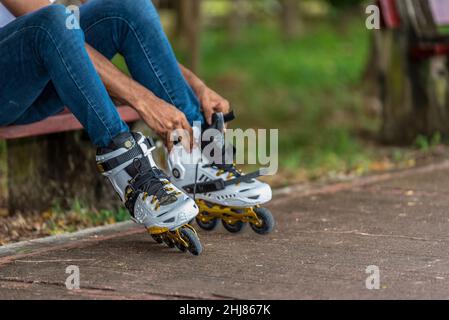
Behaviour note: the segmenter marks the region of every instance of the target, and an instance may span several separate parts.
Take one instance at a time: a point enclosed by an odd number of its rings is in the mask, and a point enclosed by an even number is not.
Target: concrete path
[[[309,299],[365,298],[370,299],[423,298],[449,298],[449,161],[439,164],[406,171],[364,178],[349,182],[310,188],[298,187],[281,191],[269,205],[277,221],[277,229],[269,236],[258,236],[249,227],[240,235],[229,234],[220,226],[216,232],[208,233],[200,230],[200,236],[205,248],[204,253],[197,258],[157,244],[137,226],[127,223],[66,236],[16,244],[0,248],[0,299],[32,298],[73,299],[168,299],[188,298],[209,299]],[[70,265],[80,266],[81,290],[66,290],[66,268]],[[369,290],[365,288],[366,268],[370,265],[378,266],[380,271],[380,290]]]

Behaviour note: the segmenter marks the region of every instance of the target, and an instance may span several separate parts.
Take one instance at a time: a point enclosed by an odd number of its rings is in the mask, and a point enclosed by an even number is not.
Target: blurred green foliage
[[[300,38],[287,42],[283,41],[277,24],[272,23],[254,24],[241,29],[238,36],[230,45],[229,36],[225,29],[219,28],[206,30],[203,39],[203,50],[201,74],[211,86],[215,88],[231,101],[238,115],[238,119],[233,126],[280,129],[280,163],[283,169],[296,170],[302,167],[317,173],[332,170],[346,170],[356,166],[367,165],[372,156],[361,144],[355,132],[361,129],[375,130],[377,123],[366,116],[359,84],[361,75],[366,62],[368,43],[368,35],[360,18],[356,17],[341,26],[335,26],[332,21],[312,21],[307,23],[307,29]]]
[[[128,211],[124,208],[119,208],[116,210],[99,210],[90,208],[77,199],[73,200],[69,210],[63,209],[58,203],[54,203],[52,207],[49,211],[42,213],[45,220],[45,231],[50,234],[60,234],[66,232],[72,232],[89,227],[94,227],[129,220],[130,217]]]
[[[419,150],[423,150],[425,151],[442,143],[442,137],[440,132],[437,132],[430,137],[429,137],[422,135],[418,135],[415,140],[415,145]]]

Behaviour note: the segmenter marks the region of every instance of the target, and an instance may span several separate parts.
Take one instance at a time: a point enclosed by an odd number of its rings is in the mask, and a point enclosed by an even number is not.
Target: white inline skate
[[[225,117],[221,112],[213,115],[213,124],[209,127],[202,130],[203,136],[207,129],[213,129],[215,133],[209,141],[200,143],[202,134],[195,132],[198,147],[194,147],[191,153],[187,153],[180,143],[175,145],[168,157],[168,169],[171,180],[177,187],[185,191],[195,200],[199,207],[199,213],[195,220],[202,229],[213,230],[220,220],[227,231],[234,233],[240,232],[247,222],[257,234],[266,234],[272,231],[275,223],[272,215],[269,210],[260,206],[271,200],[272,192],[269,185],[256,179],[261,175],[259,171],[245,175],[234,166],[232,158],[226,163],[226,148],[224,142],[224,123],[234,118],[232,113]],[[218,144],[222,161],[215,161],[209,156],[202,152],[210,143]],[[197,127],[193,131],[199,131]]]
[[[147,138],[142,133],[123,133],[115,138],[110,147],[99,149],[96,158],[98,170],[109,180],[130,213],[132,218],[135,222],[143,225],[158,243],[164,243],[171,247],[176,247],[183,252],[188,251],[195,255],[200,255],[202,247],[195,230],[188,223],[198,214],[198,208],[194,201],[170,182],[168,178],[156,165],[151,154],[154,149],[154,145],[151,139]]]

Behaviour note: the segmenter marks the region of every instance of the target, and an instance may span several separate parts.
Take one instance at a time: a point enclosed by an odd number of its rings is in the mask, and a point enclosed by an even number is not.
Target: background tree
[[[298,36],[303,28],[302,23],[300,18],[299,5],[299,1],[295,0],[280,0],[281,7],[280,14],[280,18],[282,30],[284,38],[288,39],[292,39]]]
[[[200,52],[201,30],[201,0],[176,0],[176,7],[177,14],[176,25],[176,34],[179,43],[186,56],[186,64],[192,71],[196,72],[198,69],[200,61]]]

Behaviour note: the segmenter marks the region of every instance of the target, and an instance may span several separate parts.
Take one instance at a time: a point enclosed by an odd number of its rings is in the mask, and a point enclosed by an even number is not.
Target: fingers
[[[180,127],[178,130],[179,134],[178,135],[183,146],[186,150],[190,152],[192,150],[193,144],[193,130],[184,115],[182,121],[181,119]]]
[[[219,104],[217,112],[223,112],[221,113],[226,114],[230,112],[230,103],[226,99],[222,99]]]
[[[211,125],[212,123],[212,116],[214,112],[213,108],[211,108],[210,98],[208,95],[204,95],[202,99],[201,100],[201,104],[203,109],[203,113],[205,117],[207,124]]]
[[[155,110],[159,112],[149,112],[150,108],[147,109],[143,112],[139,112],[142,118],[148,126],[154,130],[161,138],[164,142],[169,152],[171,152],[174,146],[175,141],[180,141],[186,150],[190,152],[193,146],[193,129],[187,120],[185,115],[175,107],[161,100],[160,101],[161,105],[159,110]]]
[[[181,142],[184,148],[189,152],[192,150],[193,144],[193,130],[186,118],[184,114],[180,112],[175,118],[171,126],[172,128],[168,134],[169,142],[167,140],[167,147],[168,149],[168,142],[173,148],[174,141]]]
[[[193,144],[195,141],[193,134],[193,129],[189,122],[185,118],[184,125],[184,129],[186,129],[189,135],[189,145],[191,151],[193,148]]]
[[[172,138],[170,133],[166,133],[164,138],[166,147],[167,147],[169,154],[173,148],[173,143]]]
[[[208,125],[212,125],[212,116],[214,112],[215,111],[211,108],[204,108],[204,111],[203,111],[205,119]]]

